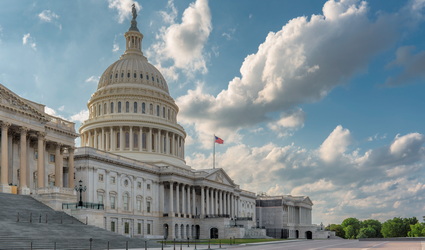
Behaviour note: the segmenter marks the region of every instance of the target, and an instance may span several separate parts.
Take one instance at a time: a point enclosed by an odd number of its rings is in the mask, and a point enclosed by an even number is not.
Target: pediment
[[[45,122],[49,121],[48,117],[42,112],[34,107],[34,103],[31,102],[19,96],[8,89],[4,86],[0,84],[0,106],[3,108],[9,109],[9,110],[27,115],[37,119]]]
[[[233,180],[229,177],[225,171],[221,169],[217,169],[205,177],[207,178],[205,179],[209,180],[227,185],[234,185],[234,184]]]

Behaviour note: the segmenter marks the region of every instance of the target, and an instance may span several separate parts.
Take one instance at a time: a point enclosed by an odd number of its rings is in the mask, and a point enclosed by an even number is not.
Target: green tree
[[[425,235],[425,223],[417,223],[413,225],[410,225],[410,232],[408,232],[408,236],[411,237],[424,237]]]
[[[348,239],[355,239],[357,236],[359,232],[361,223],[357,218],[346,218],[341,224],[345,233],[345,238]]]
[[[334,231],[336,236],[343,238],[345,237],[345,233],[342,226],[338,224],[331,224],[330,226],[329,224],[329,229],[327,230],[332,231]]]
[[[369,227],[364,227],[359,230],[359,235],[358,233],[357,238],[375,238],[377,233],[375,229],[371,226],[367,226]]]
[[[382,238],[381,230],[382,226],[381,222],[377,220],[371,219],[367,219],[369,220],[362,221],[361,224],[361,228],[365,228],[372,227],[370,228],[374,229],[375,233],[374,235],[369,235],[371,236],[366,238]],[[368,232],[370,233],[370,229]],[[359,232],[360,234],[360,231]]]
[[[410,229],[410,225],[414,225],[419,222],[418,221],[415,217],[402,219],[398,217],[396,217],[388,220],[382,224],[382,228],[381,231],[382,235],[386,238],[391,237],[406,237],[411,228]]]

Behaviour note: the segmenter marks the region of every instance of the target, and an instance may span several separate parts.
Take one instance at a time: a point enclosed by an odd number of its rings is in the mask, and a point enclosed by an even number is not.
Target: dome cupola
[[[187,168],[184,161],[184,143],[186,134],[182,126],[177,123],[178,108],[168,90],[168,86],[164,78],[157,68],[148,62],[142,51],[142,44],[143,34],[139,31],[136,20],[137,12],[133,3],[132,10],[133,16],[129,30],[125,33],[126,49],[120,59],[108,67],[100,78],[96,92],[92,96],[88,103],[89,117],[82,125],[80,129],[81,139],[81,145],[95,148],[149,163],[153,164],[172,165]]]

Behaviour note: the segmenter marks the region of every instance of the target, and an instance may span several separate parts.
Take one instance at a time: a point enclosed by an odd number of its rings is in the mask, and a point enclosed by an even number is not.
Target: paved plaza
[[[262,243],[241,245],[222,245],[221,248],[217,245],[211,245],[210,248],[206,245],[196,245],[196,249],[194,245],[184,245],[168,246],[164,247],[164,249],[188,250],[199,249],[220,249],[255,250],[327,250],[325,249],[334,250],[344,250],[346,249],[353,250],[357,249],[362,250],[376,249],[407,250],[425,250],[425,241],[366,241],[350,240],[339,239],[335,240],[290,240],[279,242]],[[151,250],[161,250],[161,248],[148,248]],[[142,250],[145,248],[140,248],[138,250]]]

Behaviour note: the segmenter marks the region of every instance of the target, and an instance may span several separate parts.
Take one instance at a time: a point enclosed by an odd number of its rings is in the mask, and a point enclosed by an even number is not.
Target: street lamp
[[[85,192],[86,190],[86,186],[83,187],[82,182],[82,180],[79,181],[79,186],[75,186],[75,190],[80,193],[80,196],[79,201],[77,207],[83,207],[82,196],[82,192]]]

